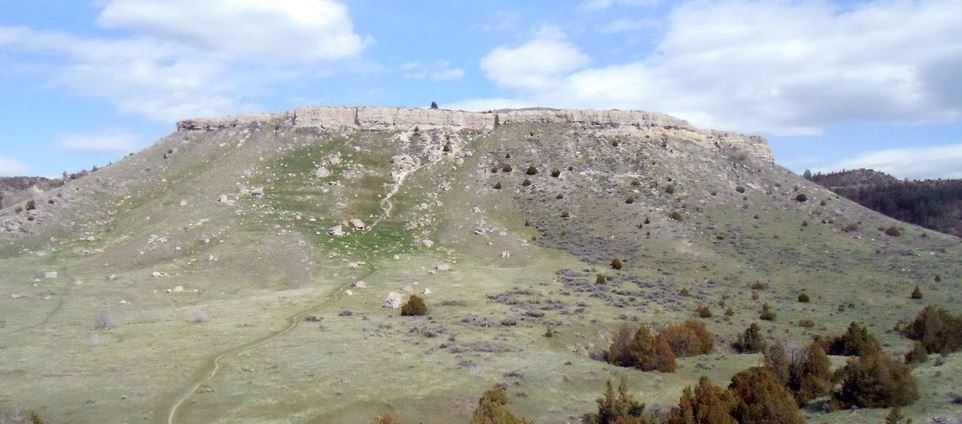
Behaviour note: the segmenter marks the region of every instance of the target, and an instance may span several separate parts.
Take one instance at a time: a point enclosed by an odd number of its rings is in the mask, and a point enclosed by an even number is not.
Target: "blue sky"
[[[172,130],[176,119],[260,111],[279,111],[309,104],[425,106],[435,99],[444,107],[470,109],[529,106],[641,109],[671,113],[700,126],[763,134],[771,141],[778,163],[797,171],[873,167],[903,178],[962,177],[962,0],[762,1],[577,0],[573,1],[442,1],[390,2],[365,0],[5,0],[0,23],[0,175],[52,175],[102,165],[145,146]]]

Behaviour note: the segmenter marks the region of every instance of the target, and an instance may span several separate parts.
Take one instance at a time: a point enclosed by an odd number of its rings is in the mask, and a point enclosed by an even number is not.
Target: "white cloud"
[[[65,136],[58,139],[56,143],[58,147],[67,150],[79,152],[104,153],[125,153],[132,152],[138,149],[140,144],[137,137],[133,135],[124,133],[106,133],[102,134],[89,134],[85,135],[81,134]]]
[[[519,100],[556,106],[647,109],[677,114],[699,125],[784,134],[816,133],[826,126],[838,123],[882,121],[917,122],[941,122],[962,119],[962,51],[962,7],[947,7],[947,1],[873,1],[842,10],[824,1],[760,1],[739,0],[719,2],[688,2],[674,8],[665,20],[665,29],[652,54],[640,61],[583,69],[578,66],[553,67],[547,78],[525,68],[556,54],[533,39],[525,50],[498,47],[480,63],[495,84],[515,90]],[[490,56],[497,54],[522,63],[512,66],[509,60],[501,60],[492,72]],[[958,0],[948,2],[962,6]]]
[[[498,47],[482,58],[480,66],[489,79],[500,85],[512,88],[527,90],[543,90],[558,84],[561,77],[570,72],[581,68],[589,63],[589,58],[572,44],[560,38],[544,35],[540,35],[522,45],[514,47]]]
[[[663,0],[588,0],[582,3],[582,8],[593,10],[602,10],[616,5],[646,7],[653,7],[659,5]]]
[[[412,61],[404,64],[400,67],[405,78],[416,79],[427,79],[435,81],[444,81],[461,80],[464,76],[464,70],[458,67],[454,67],[447,61],[436,61],[430,64],[425,64],[420,61]]]
[[[260,0],[110,0],[105,6],[98,19],[99,24],[108,28],[124,28],[161,39],[177,41],[204,51],[257,59],[269,58],[300,61],[343,59],[360,53],[364,41],[355,32],[346,7],[334,1],[324,0],[274,0],[267,2]]]
[[[0,177],[19,176],[23,176],[27,174],[28,169],[27,165],[6,156],[0,155]]]
[[[194,116],[222,115],[250,110],[251,98],[280,80],[312,72],[311,76],[321,75],[334,61],[358,55],[365,44],[356,32],[344,6],[332,0],[278,0],[270,3],[252,0],[211,0],[202,2],[145,0],[107,0],[98,21],[103,26],[128,30],[125,36],[94,37],[0,25],[0,48],[24,53],[17,59],[43,69],[42,74],[53,84],[79,94],[109,101],[121,112],[167,122]]]
[[[962,144],[891,149],[865,153],[818,170],[823,172],[847,169],[853,169],[868,168],[888,173],[899,178],[921,179],[926,178],[962,178]]]
[[[654,19],[646,18],[635,19],[627,18],[619,18],[604,25],[600,30],[605,33],[614,33],[635,32],[645,30],[658,28],[660,26],[659,22]]]

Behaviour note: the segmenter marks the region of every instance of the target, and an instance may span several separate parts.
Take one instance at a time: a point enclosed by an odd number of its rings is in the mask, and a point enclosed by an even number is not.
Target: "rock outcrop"
[[[213,119],[190,119],[178,122],[177,127],[178,131],[215,131],[221,129],[254,126],[292,127],[297,128],[383,130],[408,131],[415,128],[422,129],[446,128],[484,132],[492,131],[497,126],[518,123],[557,123],[619,133],[637,133],[665,135],[688,140],[709,148],[729,148],[746,152],[766,161],[773,161],[773,155],[766,140],[762,137],[726,131],[706,130],[699,129],[684,120],[663,113],[628,110],[575,110],[536,108],[476,112],[435,109],[369,107],[306,107],[275,114],[259,114]]]

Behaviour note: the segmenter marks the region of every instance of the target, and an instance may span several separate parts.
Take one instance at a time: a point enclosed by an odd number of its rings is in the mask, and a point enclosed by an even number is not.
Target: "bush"
[[[560,176],[561,172],[562,171],[558,168],[553,168],[550,173],[551,176],[556,178]]]
[[[372,424],[400,424],[400,420],[392,413],[386,413],[375,416],[373,420],[372,419]]]
[[[635,400],[633,396],[627,391],[627,381],[623,376],[616,392],[609,379],[607,382],[605,391],[602,397],[597,398],[598,412],[593,414],[586,414],[583,421],[590,424],[645,424],[648,422],[644,418],[645,405]]]
[[[530,180],[526,178],[525,178],[522,183],[521,185],[525,187],[529,186],[532,184]]]
[[[494,189],[498,190],[502,189],[502,185],[501,182],[497,182],[493,187]]]
[[[735,188],[738,193],[744,193],[746,191],[744,187],[740,186],[739,186]]]
[[[528,168],[526,171],[526,175],[537,175],[538,173],[538,171],[536,167],[532,165],[528,167]]]
[[[766,286],[764,283],[760,282],[755,282],[749,287],[753,290],[763,290],[767,287]]]
[[[36,208],[36,204],[34,200],[32,199],[30,200],[28,200],[25,205],[25,209],[28,211],[35,210]]]
[[[732,379],[729,390],[737,400],[731,411],[731,415],[737,423],[763,424],[768,423],[791,424],[800,424],[804,422],[798,410],[796,402],[784,386],[779,383],[772,371],[765,368],[755,367],[738,373]]]
[[[696,309],[697,315],[701,318],[708,318],[712,317],[712,314],[708,306],[701,305]]]
[[[911,299],[922,299],[922,294],[919,286],[917,284],[910,296]]]
[[[509,173],[513,171],[513,167],[509,164],[504,164],[502,168],[502,172],[507,173]]]
[[[472,424],[531,424],[531,421],[515,416],[506,406],[508,402],[505,389],[497,387],[485,392],[480,399],[472,417]]]
[[[694,390],[689,386],[683,390],[678,407],[673,408],[668,414],[667,420],[668,424],[739,424],[731,414],[738,400],[732,392],[713,384],[708,377],[702,376]]]
[[[920,364],[926,362],[928,358],[928,351],[922,343],[918,342],[914,342],[911,350],[905,353],[904,358],[906,364]]]
[[[884,233],[892,237],[899,237],[901,234],[901,230],[894,226],[891,226],[885,230]]]
[[[730,307],[728,307],[725,312],[725,316],[726,316],[730,317],[734,315],[734,312],[732,308]]]
[[[633,346],[636,342],[632,339],[637,339],[642,331],[647,332],[647,328],[643,326],[634,331],[631,326],[626,324],[619,327],[613,334],[612,341],[606,356],[606,360],[611,364],[624,367],[631,367],[636,364],[636,360],[634,351]]]
[[[623,266],[623,262],[618,258],[614,258],[610,263],[610,267],[613,269],[617,270],[621,270]]]
[[[111,313],[107,311],[101,310],[96,314],[94,319],[95,323],[95,328],[100,330],[104,330],[112,328],[116,325],[115,319]]]
[[[755,353],[763,351],[767,347],[767,343],[761,333],[760,327],[753,322],[738,339],[734,346],[737,351],[741,353]]]
[[[401,316],[419,316],[426,315],[427,311],[427,307],[426,304],[422,298],[416,295],[411,295],[409,299],[402,305],[401,310]]]
[[[813,400],[829,393],[832,387],[831,362],[821,344],[813,342],[804,350],[793,356],[789,368],[789,377],[787,386],[794,394],[796,400],[799,405],[804,405]]]
[[[896,407],[891,409],[889,413],[885,419],[885,424],[904,424],[912,422],[906,419],[902,413],[900,407]]]
[[[675,211],[674,211],[670,213],[669,216],[672,220],[679,221],[683,221],[683,217],[682,216],[679,212]]]
[[[773,321],[776,317],[776,313],[772,310],[768,304],[763,304],[762,310],[760,315],[760,319],[768,321]]]
[[[808,200],[807,195],[799,193],[795,198],[796,201],[801,202],[805,202]]]
[[[810,301],[810,296],[803,292],[798,295],[797,301],[801,303],[809,303]]]
[[[694,319],[690,319],[679,325],[668,326],[661,330],[660,337],[664,337],[674,354],[679,357],[683,357],[709,353],[712,349],[714,343],[712,335],[708,332],[703,323]]]
[[[850,360],[846,366],[839,372],[841,383],[841,388],[833,394],[833,401],[838,407],[847,408],[854,406],[862,408],[883,408],[908,405],[918,399],[918,393],[915,381],[906,365],[880,352],[876,351]]]
[[[674,194],[675,192],[675,186],[672,184],[670,184],[666,186],[664,190],[666,194]]]
[[[869,334],[868,329],[853,322],[848,328],[845,334],[832,338],[826,339],[827,345],[825,349],[830,355],[853,356],[862,356],[881,351],[879,343],[875,337]]]
[[[814,327],[815,323],[813,320],[809,319],[803,319],[799,321],[799,326],[805,328],[810,328]]]
[[[942,308],[930,305],[924,308],[911,323],[902,330],[902,334],[908,338],[920,342],[928,352],[944,354],[954,352],[962,348],[962,315],[954,315]]]

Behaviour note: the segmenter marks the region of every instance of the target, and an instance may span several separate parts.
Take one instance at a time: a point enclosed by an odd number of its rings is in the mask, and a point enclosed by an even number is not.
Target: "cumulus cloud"
[[[313,69],[316,74],[335,61],[359,55],[364,45],[364,39],[355,32],[346,8],[334,0],[283,0],[268,2],[249,0],[214,0],[199,2],[180,0],[107,0],[97,21],[103,27],[127,30],[124,36],[102,37],[82,36],[69,33],[0,25],[0,49],[20,51],[19,61],[33,63],[55,85],[79,94],[107,100],[121,112],[166,122],[193,116],[234,113],[250,109],[251,96],[299,69]]]
[[[882,121],[915,122],[942,122],[962,119],[962,73],[957,72],[962,55],[962,7],[946,7],[946,1],[871,1],[844,9],[822,1],[762,1],[736,0],[720,2],[688,2],[674,8],[668,15],[653,53],[639,61],[588,68],[577,66],[548,66],[548,77],[525,68],[543,66],[539,61],[545,57],[576,57],[578,66],[587,62],[587,56],[568,43],[561,53],[540,44],[537,38],[526,44],[527,50],[500,46],[480,62],[493,83],[516,91],[517,98],[528,102],[573,107],[612,107],[656,110],[676,114],[700,125],[783,134],[816,133],[829,124]],[[528,63],[512,66],[507,59]]]
[[[300,61],[341,59],[358,54],[363,46],[363,39],[355,32],[346,7],[334,1],[322,0],[274,0],[267,2],[260,0],[111,0],[105,6],[98,18],[98,24],[108,28],[124,28],[161,39],[173,40],[205,51],[249,58],[267,58]]]
[[[105,133],[103,134],[80,134],[64,136],[57,140],[56,145],[62,149],[78,152],[101,153],[126,153],[135,151],[139,146],[139,142],[137,137],[131,134],[121,133]]]
[[[430,64],[426,64],[420,61],[412,61],[402,64],[401,70],[405,78],[416,79],[427,79],[435,81],[442,81],[461,80],[464,76],[464,70],[458,67],[454,67],[447,61],[436,61]]]
[[[0,177],[18,176],[22,176],[27,174],[28,169],[27,165],[8,157],[0,155]]]
[[[589,63],[589,58],[572,44],[559,37],[543,34],[521,45],[512,47],[504,46],[495,49],[482,58],[480,65],[487,77],[499,85],[524,90],[544,90],[559,84],[562,76],[583,67]]]
[[[864,153],[818,170],[823,172],[852,169],[868,168],[888,173],[900,178],[922,179],[927,178],[962,178],[962,144],[951,144],[947,145],[890,149]]]

